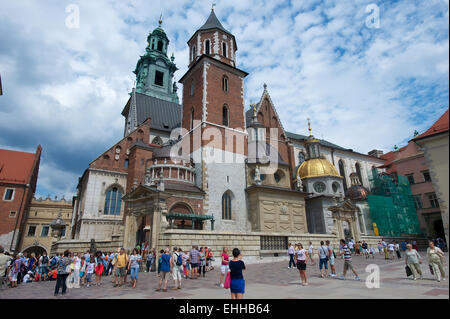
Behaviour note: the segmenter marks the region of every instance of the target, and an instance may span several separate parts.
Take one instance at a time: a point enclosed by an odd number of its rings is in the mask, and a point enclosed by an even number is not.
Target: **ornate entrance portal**
[[[356,242],[360,241],[360,234],[356,223],[357,215],[360,211],[358,207],[354,205],[348,200],[346,200],[334,206],[328,208],[332,213],[334,228],[333,233],[341,239],[348,240],[352,238]]]

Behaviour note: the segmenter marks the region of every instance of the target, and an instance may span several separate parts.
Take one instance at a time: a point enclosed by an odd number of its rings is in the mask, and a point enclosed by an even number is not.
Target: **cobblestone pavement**
[[[307,270],[309,286],[300,286],[299,272],[295,269],[288,269],[288,257],[283,261],[249,264],[244,274],[246,282],[246,291],[245,298],[272,299],[337,298],[368,299],[372,298],[401,299],[415,298],[420,299],[432,298],[449,299],[448,272],[448,254],[446,254],[446,281],[436,282],[429,271],[426,259],[422,265],[424,279],[415,281],[406,277],[404,260],[385,260],[384,256],[376,255],[374,259],[366,259],[362,256],[353,256],[353,263],[361,278],[361,281],[354,281],[352,272],[347,273],[347,280],[343,281],[336,278],[321,279],[317,259],[315,265],[309,264]],[[55,282],[47,282],[24,284],[20,284],[18,288],[8,288],[0,290],[0,299],[14,299],[18,298],[29,299],[103,299],[116,298],[139,299],[172,298],[203,298],[208,299],[223,298],[230,299],[229,291],[217,286],[219,275],[219,271],[217,267],[212,271],[207,273],[205,278],[183,280],[181,290],[175,291],[170,290],[173,285],[173,281],[170,276],[168,287],[168,292],[155,292],[159,279],[155,273],[140,273],[137,288],[133,289],[129,283],[121,287],[114,288],[110,276],[103,278],[101,286],[82,287],[78,289],[68,289],[66,296],[53,296]],[[380,268],[380,288],[370,289],[366,287],[365,280],[370,273],[364,270],[368,264],[377,264]],[[338,257],[335,264],[338,275],[342,275],[343,261]],[[426,256],[425,252],[421,252],[421,256]]]

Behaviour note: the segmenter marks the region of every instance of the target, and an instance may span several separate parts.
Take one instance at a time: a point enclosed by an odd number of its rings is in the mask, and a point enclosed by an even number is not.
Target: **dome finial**
[[[160,28],[163,22],[162,19],[162,13],[161,14],[158,22],[159,24],[159,26]]]
[[[310,119],[308,116],[307,120],[308,124],[309,136],[312,136],[311,129]]]
[[[250,105],[253,111],[253,117],[256,118],[257,116],[257,109],[255,104],[254,103],[250,104]]]

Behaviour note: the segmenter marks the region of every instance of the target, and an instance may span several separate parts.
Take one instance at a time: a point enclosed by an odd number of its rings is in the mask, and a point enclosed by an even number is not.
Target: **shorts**
[[[94,273],[87,273],[86,278],[86,280],[88,283],[91,282],[92,279],[91,278],[93,274]]]
[[[101,276],[103,274],[104,266],[103,264],[97,264],[95,270],[97,276]]]
[[[221,272],[224,276],[229,270],[229,266],[227,265],[221,265],[220,270],[221,268]]]
[[[48,273],[48,268],[46,266],[43,266],[39,267],[39,274],[43,275],[47,275]]]
[[[352,261],[350,260],[345,260],[344,263],[344,271],[347,271],[348,269],[353,270],[353,268]]]
[[[17,277],[18,273],[11,273],[11,281],[13,282],[17,282]]]
[[[161,280],[165,280],[167,275],[169,272],[163,271],[160,272],[161,278],[160,276]]]
[[[325,269],[328,270],[328,259],[326,258],[321,258],[319,261],[319,267],[321,271],[323,267],[324,265],[325,267]]]
[[[329,257],[331,258],[329,260],[330,262],[330,266],[334,266],[335,262],[335,259],[333,255]]]
[[[126,275],[127,271],[126,272],[126,267],[118,267],[116,270],[116,276],[123,277]]]
[[[231,279],[230,284],[230,289],[231,293],[239,293],[244,294],[245,292],[245,280],[243,279]]]
[[[86,272],[80,272],[80,278],[83,278],[85,273]]]
[[[304,260],[297,260],[297,269],[300,270],[306,270],[306,264]]]
[[[182,271],[179,266],[175,266],[174,268],[173,266],[172,276],[174,281],[179,280],[181,281],[181,273]]]
[[[199,264],[197,263],[191,263],[191,268],[194,269],[198,268],[199,266]]]
[[[370,252],[366,249],[363,249],[363,253],[365,254]]]

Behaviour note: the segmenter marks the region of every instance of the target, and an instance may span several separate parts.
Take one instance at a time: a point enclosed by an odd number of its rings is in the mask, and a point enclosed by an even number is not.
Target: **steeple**
[[[165,32],[162,28],[162,14],[158,22],[158,27],[153,30],[147,37],[147,45],[145,55],[141,56],[134,72],[136,75],[136,92],[179,104],[179,99],[177,95],[176,85],[173,81],[174,72],[178,69],[174,62],[175,59],[173,55],[170,59],[167,54],[168,50],[169,40]]]
[[[318,158],[320,157],[320,141],[315,138],[312,134],[310,119],[311,118],[307,118],[309,135],[307,140],[306,141],[306,145],[308,156],[309,159]]]

